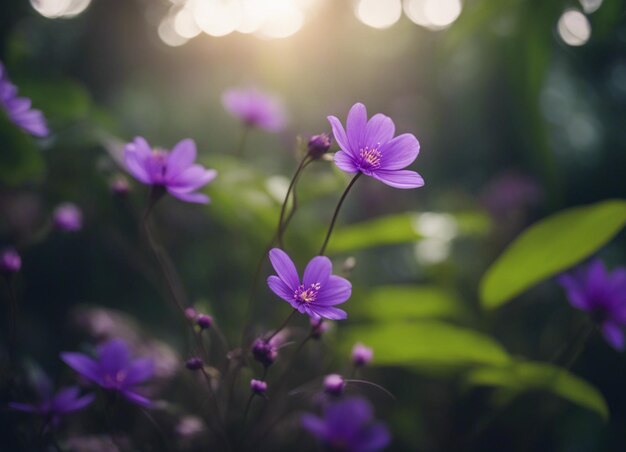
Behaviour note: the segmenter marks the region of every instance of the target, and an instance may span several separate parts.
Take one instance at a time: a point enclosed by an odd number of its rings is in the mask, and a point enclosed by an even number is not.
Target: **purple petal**
[[[152,149],[147,141],[142,137],[134,137],[134,140],[126,145],[126,149],[136,152],[140,160],[148,159],[151,155]]]
[[[343,320],[347,318],[347,313],[344,311],[338,308],[326,306],[317,306],[319,305],[311,306],[313,305],[307,307],[310,315],[314,318],[320,317],[332,320]]]
[[[279,277],[273,275],[268,277],[267,281],[268,285],[273,292],[278,296],[283,299],[289,302],[294,302],[294,291],[287,286]]]
[[[316,305],[325,306],[330,306],[342,303],[349,299],[351,295],[352,289],[351,283],[344,278],[332,274],[329,278],[326,284],[322,285],[321,289],[318,294],[316,301]]]
[[[584,288],[580,284],[580,280],[570,274],[564,274],[557,277],[558,283],[563,287],[567,294],[570,304],[576,308],[587,311],[592,309],[588,299],[585,295]]]
[[[193,193],[181,192],[173,188],[168,188],[168,192],[173,196],[183,201],[192,203],[201,204],[206,204],[210,203],[210,199],[207,195],[200,193]]]
[[[341,149],[347,153],[351,153],[350,145],[347,138],[346,133],[341,122],[337,117],[333,116],[328,116],[327,118],[331,126],[335,140],[338,144]]]
[[[58,413],[63,414],[77,411],[92,403],[95,398],[95,394],[88,394],[83,397],[79,397],[79,388],[76,386],[63,388],[57,393],[52,401],[52,410]]]
[[[7,405],[11,408],[15,410],[25,412],[32,413],[39,412],[38,407],[33,406],[33,405],[16,402],[11,402]]]
[[[145,184],[151,184],[152,182],[150,177],[146,170],[140,157],[135,148],[129,149],[128,145],[127,145],[124,152],[124,160],[126,168],[132,176],[141,182]]]
[[[301,424],[303,428],[313,435],[319,439],[323,441],[327,438],[327,430],[326,425],[324,421],[318,417],[311,414],[304,414],[301,418]]]
[[[303,276],[303,285],[306,287],[317,283],[323,286],[325,285],[332,272],[332,264],[329,258],[322,256],[317,256],[310,261],[305,269]]]
[[[373,116],[367,123],[364,135],[360,144],[362,148],[366,146],[375,147],[380,144],[385,144],[393,138],[395,131],[395,126],[391,118],[379,113]]]
[[[420,146],[418,141],[414,135],[410,134],[403,134],[382,145],[379,150],[382,155],[380,166],[380,170],[397,170],[405,168],[413,162],[419,154]]]
[[[334,161],[337,166],[343,171],[350,173],[355,173],[359,171],[357,167],[356,167],[352,158],[349,154],[343,151],[339,151],[334,154]]]
[[[273,248],[269,253],[269,257],[272,265],[278,276],[293,292],[300,284],[300,280],[295,265],[289,256],[283,251],[277,248]]]
[[[371,406],[366,400],[358,398],[353,398],[332,404],[328,407],[325,413],[326,423],[342,430],[349,437],[364,425],[370,422],[373,418],[373,411]]]
[[[140,358],[133,361],[127,368],[127,374],[125,382],[128,386],[133,386],[143,382],[147,380],[153,376],[154,372],[154,360],[150,358]]]
[[[168,180],[168,187],[173,188],[180,193],[194,191],[212,181],[217,175],[217,170],[207,170],[200,165],[193,165],[171,179]]]
[[[354,449],[363,452],[372,452],[380,450],[386,447],[391,442],[391,436],[386,426],[381,422],[363,428],[358,434],[353,445]]]
[[[125,390],[120,393],[132,403],[148,408],[152,406],[152,402],[146,397],[142,396],[135,392],[127,390]]]
[[[621,325],[617,324],[613,322],[604,322],[601,329],[604,337],[609,344],[616,349],[623,352],[625,343],[624,338],[624,333]]]
[[[390,186],[401,189],[409,189],[422,187],[424,184],[423,178],[416,172],[405,170],[396,170],[392,171],[380,170],[376,170],[372,175],[373,177]]]
[[[362,138],[364,135],[367,122],[367,114],[366,107],[361,103],[357,103],[352,106],[349,112],[346,124],[346,130],[351,152],[358,152],[361,146]]]
[[[169,155],[167,161],[167,178],[175,178],[177,175],[191,166],[195,160],[197,154],[195,142],[191,139],[184,139],[174,146]]]
[[[83,354],[71,352],[65,352],[60,355],[62,360],[75,371],[84,377],[99,384],[102,384],[102,374],[99,363],[93,359]]]
[[[98,346],[98,356],[101,367],[104,372],[111,375],[115,375],[119,371],[127,368],[130,363],[131,357],[130,351],[125,341],[120,339],[112,339]]]

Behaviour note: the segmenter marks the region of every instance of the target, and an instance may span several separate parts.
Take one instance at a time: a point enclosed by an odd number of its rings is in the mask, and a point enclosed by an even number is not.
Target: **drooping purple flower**
[[[53,220],[55,227],[62,231],[70,232],[74,232],[78,231],[82,228],[83,220],[82,212],[78,206],[69,202],[65,202],[56,207],[53,214]]]
[[[619,350],[623,350],[625,346],[624,330],[626,326],[626,268],[622,267],[616,269],[612,272],[608,272],[601,260],[596,259],[586,265],[570,273],[563,274],[558,277],[558,281],[565,290],[571,305],[576,308],[588,312],[591,316],[600,326],[605,338],[610,345]]]
[[[217,170],[207,169],[200,165],[195,163],[197,152],[195,142],[190,139],[182,140],[172,148],[171,152],[163,149],[152,149],[144,138],[136,137],[133,142],[127,144],[124,151],[125,163],[128,170],[136,179],[145,184],[165,188],[168,193],[182,201],[205,204],[210,202],[209,197],[196,191],[213,180],[217,175]]]
[[[368,364],[372,361],[373,355],[373,350],[370,348],[360,343],[356,343],[352,350],[352,362],[355,367],[362,367]]]
[[[33,385],[38,399],[35,403],[11,402],[8,404],[10,408],[23,412],[32,413],[42,417],[53,427],[57,426],[63,416],[83,409],[93,402],[95,395],[91,394],[80,396],[80,389],[76,386],[63,387],[55,393],[51,382],[47,375],[40,370],[34,377]]]
[[[333,306],[346,302],[350,298],[352,289],[350,282],[343,278],[332,274],[332,263],[326,256],[316,256],[308,263],[301,282],[294,263],[284,251],[274,247],[269,253],[271,263],[278,276],[273,275],[269,277],[267,281],[270,288],[276,295],[288,302],[301,313],[305,313],[315,319],[323,318],[335,320],[347,319],[347,312]]]
[[[125,341],[118,339],[113,339],[97,347],[97,360],[81,353],[67,352],[61,353],[61,358],[65,363],[82,376],[107,390],[118,392],[131,402],[146,407],[151,406],[151,401],[136,392],[136,387],[152,377],[154,372],[154,360],[147,358],[132,359],[129,349]]]
[[[262,92],[254,88],[233,88],[224,92],[222,99],[223,107],[233,116],[243,122],[247,126],[261,128],[271,132],[278,132],[285,128],[286,122],[286,114],[283,105],[279,100],[272,96]]]
[[[391,439],[389,432],[384,424],[374,420],[372,406],[363,398],[351,398],[334,402],[326,407],[323,419],[311,414],[302,415],[301,421],[303,428],[316,437],[327,450],[353,452],[372,452],[384,449],[389,443]]]
[[[45,137],[50,133],[44,116],[40,110],[30,108],[32,103],[30,99],[23,97],[18,97],[18,91],[16,86],[9,80],[7,72],[1,61],[0,64],[0,105],[10,120],[16,125],[31,135],[38,137]]]
[[[349,111],[345,130],[340,120],[334,116],[328,117],[336,141],[341,149],[334,157],[336,165],[342,170],[348,173],[361,173],[373,177],[390,186],[402,189],[418,188],[424,185],[424,180],[418,173],[403,169],[414,161],[419,154],[420,146],[418,141],[414,135],[406,133],[394,138],[395,126],[390,118],[380,113],[375,115],[368,121],[366,107],[361,103],[356,103]]]
[[[14,249],[10,248],[0,252],[0,273],[10,274],[18,272],[21,268],[22,261],[20,256]]]

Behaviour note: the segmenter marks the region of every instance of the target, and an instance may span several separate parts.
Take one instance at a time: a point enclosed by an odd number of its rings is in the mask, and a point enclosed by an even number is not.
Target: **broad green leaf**
[[[561,272],[584,260],[613,238],[626,224],[626,200],[608,200],[588,206],[573,208],[560,212],[536,223],[521,234],[488,269],[481,282],[480,292],[483,306],[490,308],[498,307],[536,284]]]
[[[423,370],[450,370],[475,365],[485,365],[500,366],[508,363],[510,358],[502,346],[491,338],[477,331],[435,321],[423,321],[412,323],[399,323],[401,322],[361,325],[346,329],[343,343],[347,347],[356,342],[362,342],[373,348],[375,356],[372,365],[387,366],[400,366]]]
[[[394,320],[448,318],[460,318],[468,311],[456,295],[446,290],[433,286],[403,285],[394,286],[381,286],[370,289],[367,294],[351,307],[350,312],[352,318],[363,318],[388,321]]]
[[[485,214],[478,212],[465,212],[454,214],[425,212],[427,213],[406,213],[387,216],[370,220],[336,229],[329,244],[330,253],[348,252],[378,246],[412,242],[427,237],[451,239],[457,236],[485,234],[489,228],[489,220]]]
[[[609,419],[609,412],[606,402],[601,394],[594,386],[564,369],[547,363],[529,362],[514,362],[507,366],[478,368],[471,370],[467,376],[468,382],[473,385],[484,386],[492,386],[511,390],[517,393],[536,390],[547,391],[580,406],[596,412],[605,419]]]
[[[37,148],[35,139],[27,134],[2,115],[0,118],[0,141],[1,145],[0,154],[0,182],[10,185],[14,185],[38,179],[42,175],[44,168],[44,163],[39,149]]]

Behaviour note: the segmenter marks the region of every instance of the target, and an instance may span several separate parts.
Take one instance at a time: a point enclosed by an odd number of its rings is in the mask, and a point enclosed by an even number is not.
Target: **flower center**
[[[155,183],[163,183],[164,181],[167,166],[167,162],[168,152],[162,149],[156,148],[152,150],[150,164],[152,168],[152,174]]]
[[[127,374],[127,370],[120,370],[113,374],[106,374],[104,377],[104,381],[106,385],[112,388],[121,388],[126,380]]]
[[[371,148],[367,146],[360,150],[359,159],[359,165],[360,169],[365,170],[374,170],[380,167],[381,157],[382,159],[382,153],[378,149],[381,144],[377,144],[377,145]]]
[[[308,304],[316,301],[318,293],[320,289],[321,285],[318,283],[313,283],[306,289],[304,285],[300,285],[294,292],[294,299],[299,302]]]

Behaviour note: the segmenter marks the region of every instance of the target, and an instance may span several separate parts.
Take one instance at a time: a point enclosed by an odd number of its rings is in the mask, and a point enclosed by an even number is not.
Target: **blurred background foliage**
[[[3,245],[16,244],[24,256],[24,270],[20,277],[22,351],[62,380],[70,376],[57,359],[59,350],[75,349],[82,337],[69,320],[77,305],[96,305],[120,310],[135,317],[145,331],[185,354],[185,340],[162,295],[158,274],[138,234],[137,219],[146,200],[146,188],[135,184],[129,198],[112,196],[109,183],[120,173],[120,144],[139,134],[166,148],[188,136],[197,141],[202,164],[219,170],[219,177],[204,190],[214,201],[205,208],[167,199],[157,210],[160,235],[180,272],[191,301],[207,308],[235,345],[247,315],[246,306],[254,269],[276,227],[282,199],[302,148],[297,138],[329,130],[326,115],[344,116],[355,101],[365,102],[371,114],[382,111],[394,119],[398,131],[415,133],[423,148],[414,166],[427,180],[423,190],[400,191],[363,179],[350,196],[328,250],[337,269],[349,258],[354,294],[346,306],[350,316],[324,339],[329,346],[315,368],[318,374],[343,367],[354,341],[374,347],[374,366],[363,377],[380,383],[397,397],[392,401],[373,393],[379,416],[388,422],[394,436],[393,450],[520,450],[581,451],[626,449],[626,360],[595,334],[569,369],[559,369],[553,357],[564,346],[573,342],[586,316],[571,309],[551,277],[599,252],[611,267],[625,263],[623,226],[626,220],[624,169],[626,165],[626,1],[465,0],[458,20],[441,30],[429,30],[403,17],[390,28],[374,29],[355,18],[356,1],[320,1],[300,31],[284,39],[262,39],[238,33],[222,37],[201,35],[175,48],[163,41],[159,23],[177,6],[165,1],[94,0],[83,13],[72,19],[42,17],[25,1],[4,2],[0,19],[0,56],[16,85],[48,117],[53,135],[34,141],[2,118],[0,122],[0,237]],[[286,236],[286,248],[301,266],[316,252],[346,177],[325,160],[308,167],[298,187],[299,209]],[[276,135],[252,130],[243,157],[234,156],[243,129],[221,107],[220,96],[226,88],[251,84],[282,97],[290,116],[288,129]],[[72,200],[85,211],[85,228],[77,234],[43,233],[55,204]],[[260,283],[251,311],[259,332],[274,327],[289,310]],[[587,11],[595,2],[601,6],[586,15],[592,36],[572,47],[582,31],[559,27],[568,8]]]

